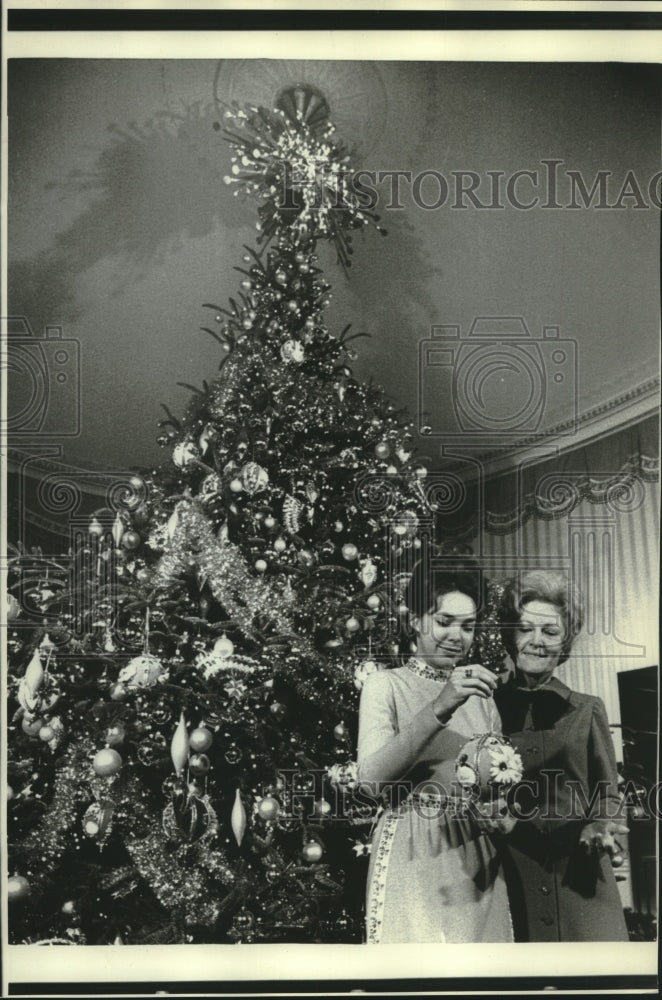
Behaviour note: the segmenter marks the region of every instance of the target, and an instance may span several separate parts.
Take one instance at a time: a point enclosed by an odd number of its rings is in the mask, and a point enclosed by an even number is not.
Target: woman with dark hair
[[[479,610],[484,606],[480,568],[473,558],[449,558],[444,569],[428,574],[423,563],[416,565],[404,599],[409,610],[410,654],[405,665],[371,674],[363,687],[359,719],[358,776],[365,792],[388,795],[389,801],[378,821],[372,843],[367,892],[367,939],[369,943],[509,942],[513,940],[505,883],[492,841],[468,810],[455,781],[455,762],[462,747],[476,734],[501,730],[492,696],[497,678],[485,667],[467,662]]]
[[[621,901],[609,857],[616,833],[628,833],[620,821],[616,763],[604,704],[598,697],[574,692],[555,676],[555,669],[567,659],[584,620],[581,596],[563,573],[535,570],[507,583],[500,611],[503,641],[515,665],[514,677],[497,692],[495,700],[502,718],[503,730],[519,750],[524,764],[524,782],[510,800],[510,812],[524,816],[504,840],[503,853],[516,941],[616,941],[628,939]]]

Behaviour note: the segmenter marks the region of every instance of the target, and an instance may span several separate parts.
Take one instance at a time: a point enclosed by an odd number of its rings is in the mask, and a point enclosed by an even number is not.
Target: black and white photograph
[[[343,991],[397,979],[460,992],[463,982],[562,988],[568,977],[609,976],[615,989],[657,972],[658,693],[661,124],[662,71],[654,51],[658,31],[632,45],[633,31],[596,33],[583,49],[531,31],[479,39],[470,31],[167,31],[59,30],[26,18],[38,5],[16,3],[6,14],[3,233],[3,605],[6,958],[13,996],[46,982],[96,982],[151,981],[164,992],[256,981],[342,981]]]

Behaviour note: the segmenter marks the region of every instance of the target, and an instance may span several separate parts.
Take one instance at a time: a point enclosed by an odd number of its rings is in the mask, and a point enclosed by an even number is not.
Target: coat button
[[[550,894],[550,890],[548,886],[544,885],[543,884],[540,888],[541,893],[545,895],[549,895]]]

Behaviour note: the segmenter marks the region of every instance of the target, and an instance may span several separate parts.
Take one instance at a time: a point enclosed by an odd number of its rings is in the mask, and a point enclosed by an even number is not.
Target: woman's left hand
[[[617,852],[618,848],[614,838],[614,834],[628,834],[628,827],[610,820],[596,820],[587,824],[583,829],[578,840],[585,851],[590,852],[594,850],[606,850],[611,854]]]

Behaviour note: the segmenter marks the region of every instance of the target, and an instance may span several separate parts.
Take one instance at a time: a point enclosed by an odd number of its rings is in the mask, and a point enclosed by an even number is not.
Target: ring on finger
[[[472,672],[471,668],[469,667],[465,668],[464,673],[465,677],[469,678],[472,677],[473,672]]]

